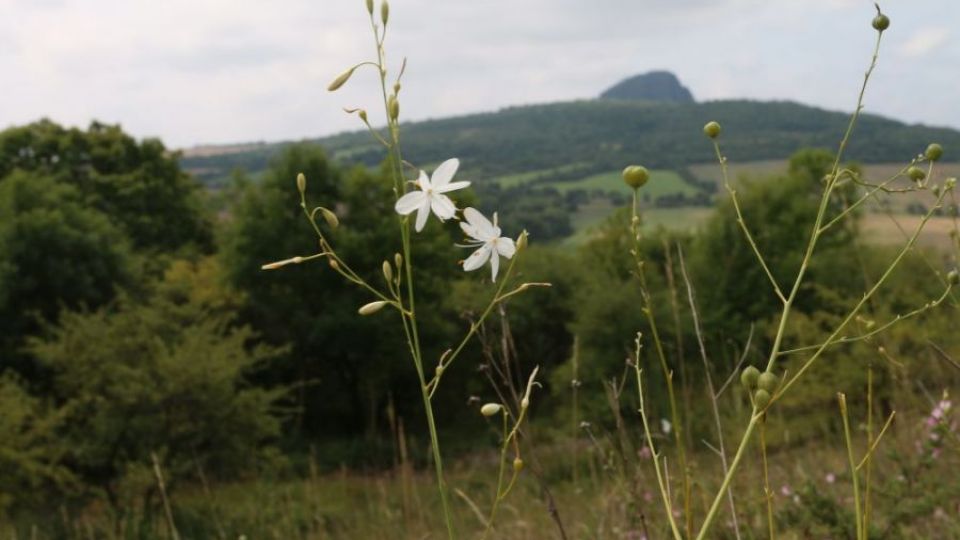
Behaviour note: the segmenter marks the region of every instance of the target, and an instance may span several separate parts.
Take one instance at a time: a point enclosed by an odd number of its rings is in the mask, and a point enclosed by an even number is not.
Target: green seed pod
[[[391,120],[395,121],[398,119],[400,110],[399,107],[399,103],[395,95],[391,95],[388,99],[388,108]]]
[[[355,70],[356,70],[357,66],[353,66],[339,75],[332,81],[328,87],[328,91],[332,92],[337,90],[345,84],[350,78]]]
[[[382,0],[380,14],[381,12],[381,20],[384,26],[386,26],[388,22],[389,18],[389,13],[390,9],[387,0]]]
[[[960,285],[960,271],[955,269],[950,271],[947,275],[947,281],[949,285],[954,286]]]
[[[714,139],[720,135],[721,131],[721,127],[719,123],[715,121],[710,121],[704,126],[703,131],[706,136],[712,139]]]
[[[912,166],[908,168],[907,174],[913,181],[920,182],[926,178],[926,174],[920,167]]]
[[[515,472],[519,473],[524,468],[524,464],[523,460],[519,457],[516,457],[513,462],[513,467]]]
[[[931,143],[927,148],[924,154],[927,159],[931,161],[937,161],[942,157],[943,153],[943,149],[941,145],[936,143]]]
[[[494,416],[500,413],[502,409],[502,405],[495,403],[487,403],[481,407],[480,411],[483,416],[490,417]]]
[[[358,313],[365,316],[373,314],[381,310],[389,302],[385,301],[375,301],[367,304],[359,308]]]
[[[305,193],[306,185],[306,179],[304,173],[299,173],[296,178],[296,182],[298,190],[301,194]]]
[[[382,271],[385,279],[388,283],[392,282],[393,278],[393,270],[389,262],[385,260],[382,265]]]
[[[394,260],[395,265],[397,269],[401,268],[403,262],[403,258],[401,254],[399,253],[395,253]]]
[[[321,212],[325,220],[330,227],[334,229],[338,227],[339,221],[336,215],[331,211],[323,207],[320,207]]]
[[[374,8],[374,4],[373,0],[366,0],[366,8],[369,14],[372,15],[373,13]]]
[[[748,390],[752,390],[756,388],[758,379],[760,375],[760,371],[754,366],[749,366],[742,371],[740,380],[744,388]]]
[[[622,174],[624,182],[630,187],[634,189],[638,189],[647,183],[649,179],[649,172],[645,167],[637,165],[632,165],[625,168]]]
[[[873,28],[880,32],[882,32],[889,28],[890,24],[890,20],[885,14],[879,13],[872,21]]]
[[[758,389],[754,394],[754,404],[758,410],[762,410],[766,408],[769,404],[771,400],[771,395],[766,390],[762,389]]]
[[[770,394],[774,393],[779,384],[779,378],[774,374],[770,372],[764,372],[759,375],[757,382],[758,388],[764,390]]]

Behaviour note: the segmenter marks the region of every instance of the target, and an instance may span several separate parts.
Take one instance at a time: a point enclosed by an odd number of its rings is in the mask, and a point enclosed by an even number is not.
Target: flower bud
[[[481,407],[480,411],[483,416],[490,417],[494,416],[500,413],[502,409],[502,405],[495,403],[486,403]]]
[[[519,457],[516,457],[513,462],[513,468],[515,472],[519,473],[524,468],[524,464],[523,460]]]
[[[382,271],[385,279],[388,283],[393,281],[393,271],[391,266],[389,262],[385,260],[382,265]]]
[[[398,269],[402,267],[403,258],[401,254],[400,253],[396,253],[394,259],[395,265]]]
[[[527,247],[528,241],[528,234],[526,230],[523,230],[518,238],[516,242],[516,251],[519,252],[523,250]]]
[[[368,116],[366,111],[362,109],[358,110],[358,115],[361,120],[366,123],[368,122]]]
[[[365,316],[373,314],[381,310],[389,302],[385,301],[375,301],[367,304],[359,308],[358,313]]]
[[[380,14],[381,12],[381,20],[384,26],[386,26],[388,22],[389,18],[389,5],[387,0],[382,0]]]
[[[398,101],[395,95],[391,95],[388,99],[388,108],[389,114],[391,119],[395,121],[398,119],[400,110]]]
[[[877,13],[879,14],[872,20],[872,27],[880,32],[882,32],[889,28],[890,23],[890,19],[885,15],[881,13]]]
[[[757,387],[758,380],[760,373],[756,367],[752,366],[749,366],[742,371],[740,380],[745,389],[752,390]]]
[[[353,66],[339,75],[332,81],[328,87],[328,91],[332,92],[337,90],[345,84],[356,70],[357,66]]]
[[[947,275],[947,281],[949,285],[954,286],[960,285],[960,271],[955,269],[950,271]]]
[[[298,190],[301,194],[305,193],[306,185],[306,179],[304,173],[299,173],[296,178],[296,182]]]
[[[758,389],[754,394],[754,401],[755,405],[758,410],[762,410],[766,408],[769,404],[771,400],[771,395],[767,391],[762,389]]]
[[[339,226],[339,221],[335,213],[323,207],[320,207],[321,212],[325,220],[330,227],[335,229]]]
[[[373,13],[374,8],[374,4],[373,0],[366,0],[366,8],[369,14],[372,15]]]
[[[779,384],[779,378],[774,374],[770,372],[763,372],[758,376],[757,384],[760,389],[764,390],[770,394],[774,393]]]
[[[941,158],[943,153],[943,149],[941,145],[936,143],[932,143],[926,148],[924,155],[929,161],[936,161]]]
[[[704,126],[703,131],[706,136],[712,139],[714,139],[720,135],[721,131],[721,127],[719,123],[715,121],[710,121]]]
[[[333,269],[337,271],[339,271],[340,267],[339,263],[334,259],[330,258],[332,259],[329,259],[329,266]]]
[[[914,181],[919,182],[926,178],[926,174],[921,168],[914,166],[910,166],[907,171],[907,175]]]
[[[946,179],[943,186],[944,190],[949,190],[953,189],[956,185],[957,181],[955,177],[951,177]]]
[[[624,182],[630,187],[634,189],[638,189],[648,182],[649,176],[649,172],[645,167],[637,165],[632,165],[625,168],[622,175]]]
[[[396,82],[393,86],[394,95],[395,94],[399,94],[399,93],[401,89],[401,84],[398,82]]]

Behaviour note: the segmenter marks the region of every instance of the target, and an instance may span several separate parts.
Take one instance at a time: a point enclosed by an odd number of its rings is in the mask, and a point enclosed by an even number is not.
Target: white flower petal
[[[420,170],[420,174],[418,178],[417,183],[422,191],[427,191],[433,187],[430,179],[424,170]]]
[[[489,244],[485,244],[472,253],[463,263],[463,267],[464,271],[473,271],[483,266],[489,258],[492,252],[492,248]]]
[[[452,201],[445,195],[435,193],[430,197],[432,210],[435,215],[443,221],[452,218],[456,213],[456,208]]]
[[[459,166],[459,161],[456,157],[445,161],[436,168],[432,176],[431,181],[434,187],[439,188],[449,183],[455,174]]]
[[[472,225],[465,221],[461,221],[460,226],[466,235],[472,239],[476,240],[480,240],[477,235],[479,234],[475,226]]]
[[[516,247],[514,241],[510,238],[502,237],[497,239],[496,244],[496,250],[499,254],[508,259],[512,258],[516,251]]]
[[[421,191],[410,191],[398,199],[395,205],[396,212],[401,215],[408,215],[418,208],[422,206],[426,198],[426,194]]]
[[[496,281],[497,276],[499,269],[499,257],[496,249],[491,249],[491,255],[490,260],[492,272],[492,281]]]
[[[426,223],[428,217],[430,213],[431,203],[429,197],[425,197],[421,206],[419,207],[415,225],[415,230],[418,232],[422,231]]]
[[[475,234],[471,234],[472,237],[482,241],[489,241],[497,238],[496,229],[492,223],[478,211],[473,208],[466,208],[464,211],[464,217],[473,227]]]
[[[462,189],[470,185],[470,181],[459,181],[440,186],[434,185],[434,192],[439,193],[445,193],[457,190]]]

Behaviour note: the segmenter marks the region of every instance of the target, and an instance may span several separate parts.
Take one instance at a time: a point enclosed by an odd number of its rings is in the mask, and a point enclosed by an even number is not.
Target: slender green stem
[[[843,422],[848,459],[853,483],[857,538],[857,540],[864,540],[863,527],[863,520],[859,486],[859,474],[857,470],[853,453],[853,449],[845,394],[838,392],[839,405]]]
[[[769,536],[770,540],[774,540],[775,536],[773,512],[773,495],[770,488],[769,477],[767,453],[765,421],[765,417],[761,422],[760,427],[760,441],[764,483],[764,492],[766,503],[768,527]]]

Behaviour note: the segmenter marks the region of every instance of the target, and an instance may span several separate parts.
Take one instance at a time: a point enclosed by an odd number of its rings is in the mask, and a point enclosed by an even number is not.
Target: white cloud
[[[899,51],[902,56],[912,58],[925,56],[945,43],[950,34],[949,30],[944,27],[927,27],[918,30],[907,40],[901,44]]]

